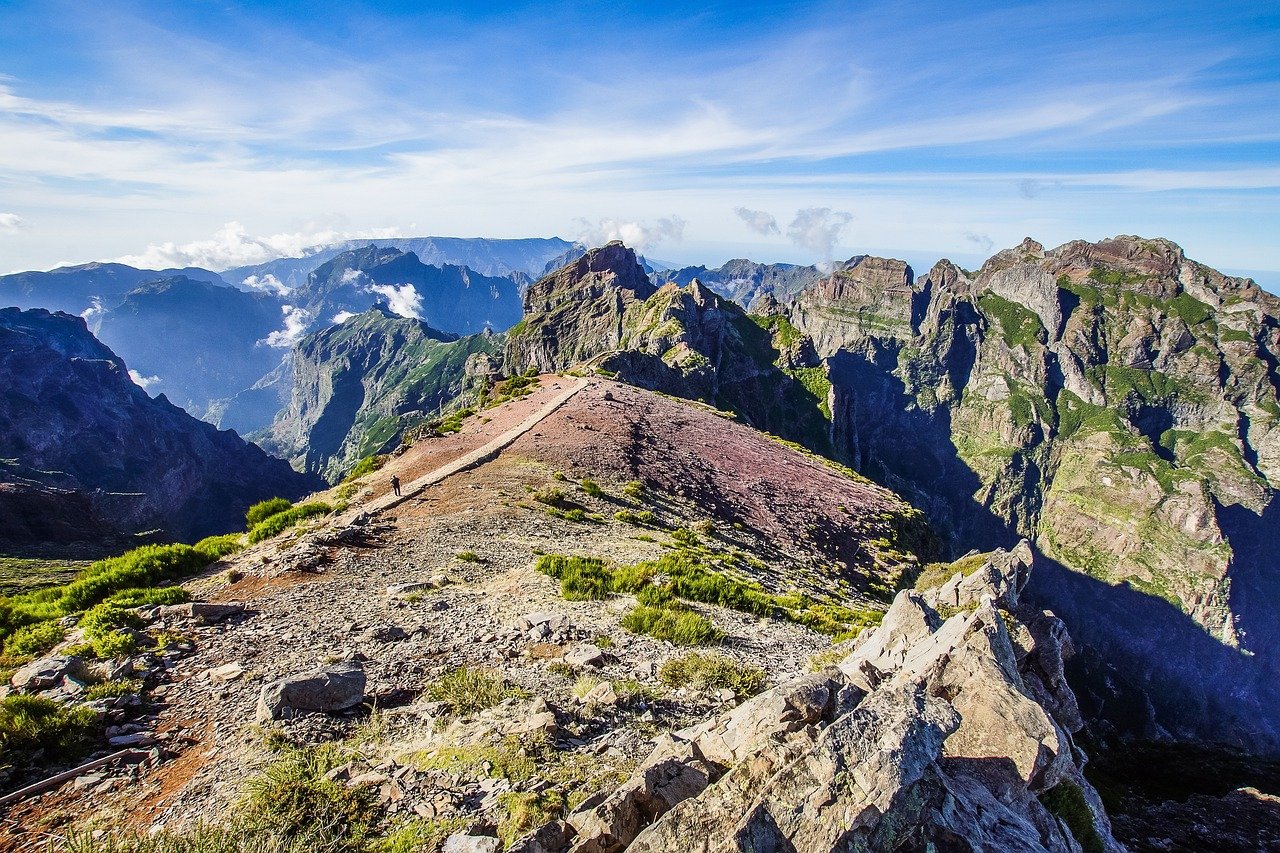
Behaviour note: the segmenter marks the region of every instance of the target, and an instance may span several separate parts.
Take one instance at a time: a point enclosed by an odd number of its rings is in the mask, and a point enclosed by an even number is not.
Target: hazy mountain
[[[185,541],[242,527],[245,508],[253,502],[277,495],[295,498],[320,484],[236,436],[190,416],[161,397],[152,398],[131,380],[124,362],[89,332],[83,319],[66,314],[0,308],[0,375],[5,378],[5,392],[0,395],[0,508],[6,521],[1,535],[10,542],[97,541],[105,534],[124,536],[157,528],[173,538]]]
[[[118,305],[93,318],[97,336],[115,351],[144,382],[151,394],[161,393],[193,415],[204,418],[213,402],[227,398],[255,383],[278,364],[292,342],[288,341],[282,348],[267,345],[268,337],[282,329],[283,321],[280,301],[276,297],[178,276],[147,283],[129,292]]]
[[[32,271],[0,276],[0,307],[45,308],[49,310],[80,314],[88,310],[112,307],[139,284],[180,275],[192,279],[225,284],[221,277],[210,271],[197,268],[161,270],[144,270],[117,263],[93,263],[58,268],[48,272]]]
[[[381,238],[373,240],[350,240],[324,247],[309,255],[299,258],[282,258],[260,264],[229,269],[223,272],[223,278],[238,286],[251,277],[263,278],[270,275],[286,287],[292,288],[304,285],[310,273],[342,253],[372,245],[416,254],[423,263],[438,266],[465,266],[482,275],[500,277],[522,274],[533,278],[542,274],[548,262],[572,248],[573,244],[558,238],[531,238],[509,239],[432,237],[414,238]]]

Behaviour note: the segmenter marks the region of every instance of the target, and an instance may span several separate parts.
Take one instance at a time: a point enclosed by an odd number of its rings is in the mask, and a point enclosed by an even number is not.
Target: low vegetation
[[[250,529],[248,535],[248,544],[255,544],[278,535],[284,531],[310,518],[330,514],[335,509],[327,503],[316,501],[295,506],[270,516]]]
[[[635,633],[646,634],[676,645],[686,646],[707,645],[720,642],[725,636],[709,619],[679,603],[671,602],[664,606],[639,605],[623,616],[622,627]]]
[[[763,691],[766,681],[765,672],[759,668],[738,662],[726,655],[718,653],[690,652],[679,657],[668,660],[661,667],[658,674],[660,682],[669,687],[676,688],[684,687],[697,690],[720,689],[729,689],[740,697],[749,697]]]
[[[272,516],[290,509],[293,505],[291,501],[279,496],[253,504],[246,512],[246,529],[250,529]]]
[[[384,454],[375,454],[363,458],[356,463],[343,479],[342,483],[350,483],[359,478],[375,472],[384,466],[389,457]]]
[[[89,735],[97,725],[95,712],[85,707],[70,707],[39,696],[14,694],[0,700],[0,767],[13,764],[18,754],[44,750],[48,756],[57,761],[75,760],[82,752]]]
[[[1069,780],[1061,782],[1040,796],[1041,802],[1049,812],[1064,822],[1085,853],[1102,853],[1105,849],[1101,838],[1094,825],[1092,812],[1080,787]]]
[[[454,714],[464,716],[492,707],[507,699],[525,695],[523,690],[507,683],[500,672],[492,669],[462,666],[448,672],[439,678],[427,688],[426,694],[431,700],[447,703]]]

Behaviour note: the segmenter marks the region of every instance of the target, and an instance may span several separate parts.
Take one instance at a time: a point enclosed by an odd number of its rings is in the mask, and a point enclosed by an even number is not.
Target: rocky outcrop
[[[486,333],[461,338],[437,331],[422,321],[396,316],[383,304],[364,313],[304,338],[293,351],[293,393],[288,407],[278,416],[262,440],[264,447],[291,460],[296,467],[336,480],[362,457],[395,449],[405,430],[430,418],[466,391],[486,382],[491,368],[487,359],[500,352],[502,338]]]
[[[896,851],[931,849],[1058,851],[1121,851],[1096,792],[1082,774],[1083,757],[1071,737],[1081,727],[1059,673],[1070,642],[1041,625],[1052,616],[1017,605],[1030,572],[1030,548],[1024,544],[1014,551],[989,554],[981,570],[964,576],[980,601],[944,620],[926,600],[937,598],[933,591],[900,593],[879,628],[864,632],[842,664],[767,691],[721,717],[665,737],[631,778],[613,791],[584,804],[553,831],[531,837],[512,848],[526,853],[653,851],[793,850],[799,853],[857,850]],[[1040,694],[1056,697],[1043,705]]]
[[[154,399],[130,380],[125,363],[89,333],[82,318],[38,310],[0,309],[0,376],[5,376],[5,393],[0,396],[0,457],[8,461],[0,468],[4,504],[19,507],[29,498],[38,506],[48,506],[51,494],[68,507],[88,507],[79,521],[62,512],[49,525],[29,514],[24,525],[5,525],[0,536],[30,544],[41,541],[98,541],[105,529],[120,536],[158,529],[171,538],[188,541],[242,527],[246,506],[272,496],[299,497],[320,485],[316,479],[295,473],[284,463],[234,435],[192,418],[161,396]]]

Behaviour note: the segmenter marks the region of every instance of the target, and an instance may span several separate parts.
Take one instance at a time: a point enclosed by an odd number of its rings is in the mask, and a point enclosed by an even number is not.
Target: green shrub
[[[112,631],[123,628],[138,629],[144,626],[143,620],[133,612],[105,602],[95,606],[86,612],[79,622],[79,626],[83,629],[86,640],[93,641]]]
[[[248,538],[249,544],[255,544],[278,535],[287,529],[312,517],[328,514],[334,510],[329,504],[321,502],[309,502],[272,515],[256,525],[249,531]]]
[[[122,657],[132,653],[138,648],[138,642],[133,634],[122,631],[108,631],[92,641],[91,645],[95,656],[104,660]]]
[[[650,607],[667,607],[675,603],[675,597],[669,587],[650,584],[642,588],[636,596],[637,602],[642,605]]]
[[[160,581],[180,578],[194,573],[212,562],[207,556],[189,545],[144,545],[117,557],[109,558],[93,563],[66,586],[54,591],[57,598],[57,606],[63,615],[83,610],[105,599],[108,595],[125,589],[154,586]]]
[[[1071,781],[1063,781],[1040,795],[1040,801],[1050,813],[1062,820],[1086,853],[1104,853],[1104,845],[1095,827],[1093,815],[1080,787]]]
[[[569,679],[573,679],[577,677],[577,672],[573,666],[563,661],[555,661],[548,665],[547,672]]]
[[[720,641],[724,635],[709,619],[689,609],[677,609],[670,607],[651,607],[639,605],[623,617],[622,626],[635,633],[645,634],[679,645],[709,645]]]
[[[445,819],[428,819],[416,818],[400,824],[384,837],[373,840],[368,846],[369,853],[439,853],[445,841],[449,836],[466,828],[468,821],[464,816]]]
[[[563,488],[548,486],[541,489],[534,491],[531,496],[535,501],[549,506],[558,507],[564,506],[566,502],[566,493]]]
[[[766,680],[764,670],[740,663],[724,654],[691,652],[664,662],[659,671],[659,679],[663,684],[673,688],[684,687],[700,690],[728,688],[742,697],[755,695],[763,690]]]
[[[38,655],[50,650],[65,638],[66,630],[58,620],[50,620],[26,626],[17,630],[4,641],[4,653],[9,656],[25,656]]]
[[[505,847],[509,847],[521,837],[558,819],[564,814],[566,806],[564,795],[559,791],[553,789],[539,792],[507,792],[499,796],[499,803],[505,810],[505,814],[500,818],[497,832]]]
[[[553,555],[544,555],[537,560],[536,570],[561,581],[562,596],[570,600],[596,600],[606,598],[611,590],[612,573],[601,559],[594,558]]]
[[[358,478],[375,472],[384,466],[389,457],[385,455],[372,455],[363,458],[356,463],[343,479],[343,483],[348,483]]]
[[[632,499],[637,499],[642,496],[644,489],[643,484],[639,481],[630,481],[623,486],[622,491],[625,496]]]
[[[232,533],[216,536],[207,537],[194,544],[194,549],[204,555],[211,563],[245,549],[244,534]]]
[[[118,679],[120,680],[108,681],[91,686],[83,693],[83,698],[88,701],[106,698],[112,698],[140,693],[143,688],[143,682],[137,679]]]
[[[257,832],[279,833],[300,838],[312,836],[319,827],[337,831],[352,853],[362,850],[371,826],[378,817],[378,789],[368,786],[353,788],[325,778],[327,772],[345,760],[346,756],[334,749],[291,750],[249,781],[239,812],[247,828]]]
[[[602,497],[604,493],[603,489],[594,481],[590,479],[583,479],[580,483],[580,487],[585,494],[594,497]]]
[[[463,551],[456,554],[456,558],[461,561],[472,563],[479,563],[482,559],[473,551]]]
[[[493,669],[461,666],[441,676],[427,688],[426,693],[431,700],[444,702],[449,705],[453,713],[460,715],[469,715],[496,705],[506,699],[526,695],[520,688],[507,684],[501,673]]]
[[[14,694],[0,700],[0,764],[13,763],[16,752],[29,752],[44,748],[54,761],[74,759],[80,754],[83,744],[96,722],[96,716],[92,710],[81,707],[72,708],[39,696]]]
[[[246,528],[251,529],[258,524],[272,516],[290,509],[294,504],[290,501],[279,496],[253,504],[246,512]]]
[[[117,607],[129,608],[158,605],[171,605],[185,603],[191,600],[190,592],[180,586],[166,586],[168,587],[131,588],[112,594],[103,603]]]

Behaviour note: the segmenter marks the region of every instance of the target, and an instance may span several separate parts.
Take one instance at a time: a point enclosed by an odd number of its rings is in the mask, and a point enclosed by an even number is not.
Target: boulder
[[[364,668],[357,660],[273,681],[262,688],[257,708],[257,722],[263,723],[293,715],[297,711],[313,711],[328,712],[341,711],[357,706],[363,701],[366,682]]]
[[[31,693],[57,688],[61,685],[65,675],[80,680],[85,676],[85,664],[78,656],[50,656],[35,660],[21,667],[11,676],[10,683],[14,689]]]
[[[461,833],[455,833],[446,839],[441,849],[441,853],[497,853],[501,848],[501,844],[498,838],[490,836],[474,836]]]
[[[191,620],[204,624],[213,624],[241,614],[245,611],[245,604],[236,602],[228,603],[196,602],[190,602],[182,604],[161,606],[157,614],[159,618],[167,620],[176,619]]]
[[[593,644],[588,643],[582,645],[565,655],[564,659],[567,664],[578,667],[585,666],[602,666],[605,658],[603,651]]]

